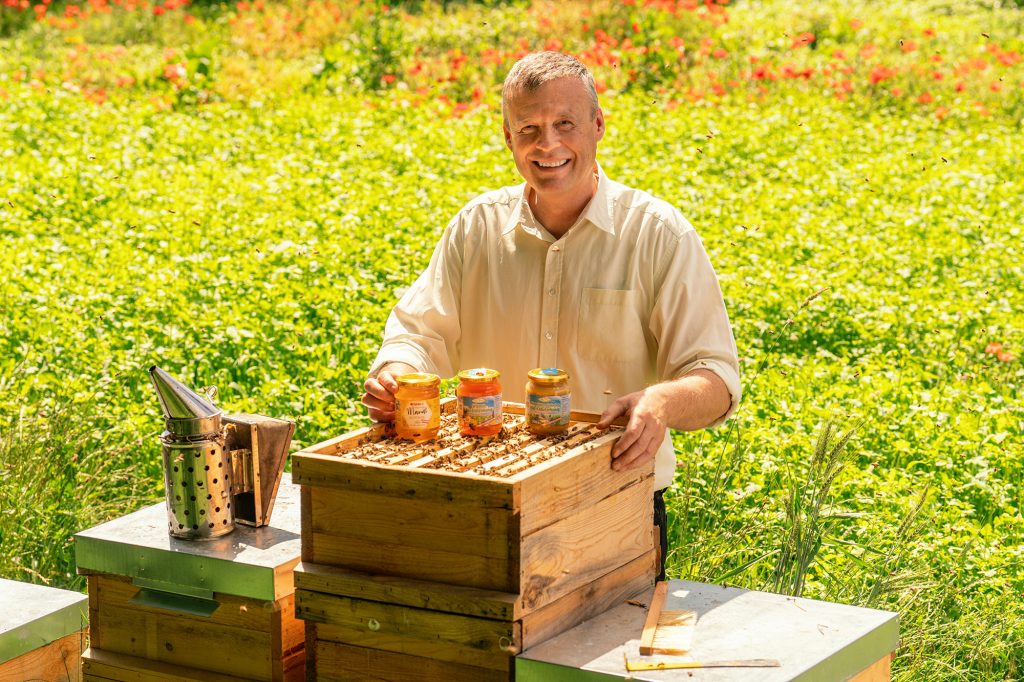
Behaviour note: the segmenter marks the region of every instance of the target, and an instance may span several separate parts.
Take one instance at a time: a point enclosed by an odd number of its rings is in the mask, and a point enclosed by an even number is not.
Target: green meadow
[[[368,423],[359,396],[390,308],[422,268],[449,217],[479,192],[519,182],[500,129],[500,82],[509,65],[526,50],[553,48],[576,53],[595,70],[609,126],[598,157],[609,176],[674,203],[698,230],[719,275],[740,352],[745,397],[734,419],[715,430],[675,435],[680,467],[670,494],[670,576],[899,611],[902,640],[892,667],[895,680],[1014,680],[1024,678],[1024,452],[1024,11],[1011,2],[916,0],[905,2],[431,2],[45,3],[0,0],[0,576],[82,590],[74,565],[73,533],[163,499],[159,441],[163,420],[145,369],[156,364],[194,387],[216,385],[223,407],[295,420],[294,450]]]

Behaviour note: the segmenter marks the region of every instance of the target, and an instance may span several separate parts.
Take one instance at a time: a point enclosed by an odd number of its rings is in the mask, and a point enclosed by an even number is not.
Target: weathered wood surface
[[[524,650],[536,645],[624,602],[628,599],[649,589],[653,584],[658,567],[656,550],[651,550],[630,562],[565,595],[541,608],[533,611],[522,618],[522,644]]]
[[[498,670],[509,670],[510,657],[521,650],[520,624],[358,599],[302,590],[297,590],[297,611],[300,618],[315,623],[318,639]],[[321,670],[322,662],[317,658],[317,670]]]
[[[73,633],[0,664],[0,681],[20,682],[24,680],[30,680],[34,682],[79,682],[81,678],[81,653],[85,646],[86,635],[84,631]]]
[[[301,665],[301,652],[304,647],[304,628],[294,615],[294,594],[273,601],[263,601],[218,593],[213,595],[220,606],[207,617],[132,602],[140,589],[123,576],[90,575],[89,580],[91,647],[95,651],[131,656],[146,660],[254,680],[284,680],[289,666]]]
[[[648,480],[633,485],[561,519],[522,539],[520,564],[522,573],[521,591],[524,607],[528,610],[542,606],[601,577],[613,569],[631,561],[654,548],[653,527],[653,490]]]
[[[428,581],[392,576],[363,573],[335,567],[310,563],[303,563],[295,570],[295,588],[349,597],[499,620],[511,621],[519,618],[518,596],[510,593],[453,585],[444,585]]]
[[[325,682],[423,682],[427,680],[443,680],[447,682],[511,682],[513,675],[511,671],[502,671],[395,652],[372,649],[312,638],[310,649],[315,652],[318,673],[316,679]]]

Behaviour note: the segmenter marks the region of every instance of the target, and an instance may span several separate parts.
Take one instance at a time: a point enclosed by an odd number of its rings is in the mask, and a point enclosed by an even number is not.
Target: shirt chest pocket
[[[578,320],[577,351],[583,357],[591,360],[610,362],[632,362],[641,361],[647,357],[647,347],[640,315],[640,305],[638,292],[631,290],[583,288]]]

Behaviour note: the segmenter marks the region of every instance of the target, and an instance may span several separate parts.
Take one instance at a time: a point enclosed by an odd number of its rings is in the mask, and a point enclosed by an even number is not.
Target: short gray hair
[[[502,106],[503,120],[508,124],[507,109],[510,98],[520,92],[534,92],[547,82],[566,77],[578,79],[584,86],[592,104],[592,115],[596,116],[599,106],[595,82],[593,76],[587,67],[573,56],[553,51],[542,51],[528,54],[515,63],[505,78],[502,91]]]

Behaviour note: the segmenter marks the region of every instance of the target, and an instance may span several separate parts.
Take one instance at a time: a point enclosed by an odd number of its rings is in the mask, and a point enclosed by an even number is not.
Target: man
[[[663,566],[667,549],[663,489],[672,483],[675,461],[668,429],[695,430],[720,423],[735,409],[740,393],[737,353],[717,279],[693,227],[669,204],[609,180],[596,162],[597,145],[606,129],[591,73],[574,57],[552,52],[529,54],[513,66],[505,80],[502,97],[504,137],[525,184],[485,193],[465,206],[448,225],[427,268],[397,304],[386,323],[384,341],[365,384],[364,403],[375,421],[394,420],[395,375],[424,370],[447,378],[468,367],[492,367],[502,373],[505,400],[523,402],[526,373],[535,367],[559,367],[571,376],[573,408],[601,412],[600,426],[606,427],[620,415],[629,418],[624,433],[612,451],[611,467],[622,470],[655,461],[655,519],[661,529]]]

